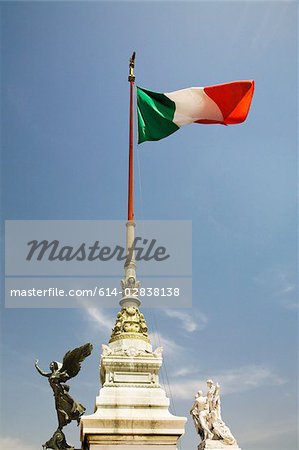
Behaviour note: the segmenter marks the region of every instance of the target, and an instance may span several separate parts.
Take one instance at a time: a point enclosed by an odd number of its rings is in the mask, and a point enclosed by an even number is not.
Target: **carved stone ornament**
[[[114,356],[141,357],[149,357],[162,358],[163,351],[163,347],[158,347],[153,351],[146,350],[142,349],[139,349],[133,346],[131,346],[125,349],[120,348],[118,349],[113,349],[107,345],[106,344],[102,344],[102,348],[101,359],[110,356],[110,357]]]
[[[146,322],[143,314],[139,310],[136,306],[124,306],[121,310],[117,315],[117,317],[114,328],[113,328],[111,337],[109,342],[112,342],[120,338],[144,338],[148,341],[148,330]]]
[[[157,357],[162,357],[163,351],[163,347],[157,347],[155,351],[153,353],[154,356]]]
[[[104,344],[102,344],[102,356],[108,356],[112,354],[113,352],[108,345]]]
[[[134,268],[133,270],[129,268],[126,271],[126,275],[124,279],[121,280],[121,285],[123,293],[124,296],[127,297],[132,296],[137,297],[139,288],[140,288],[140,283],[136,278],[136,274]]]

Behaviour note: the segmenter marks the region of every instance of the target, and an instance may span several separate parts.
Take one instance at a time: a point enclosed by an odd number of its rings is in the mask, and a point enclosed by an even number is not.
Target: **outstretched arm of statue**
[[[38,365],[38,358],[35,362],[35,366],[40,375],[44,376],[49,378],[51,374],[52,373],[47,373],[42,371]]]

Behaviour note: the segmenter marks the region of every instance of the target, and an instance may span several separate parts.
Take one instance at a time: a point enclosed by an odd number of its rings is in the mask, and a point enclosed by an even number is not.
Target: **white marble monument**
[[[169,411],[169,400],[159,382],[159,371],[162,365],[162,347],[153,351],[148,335],[147,325],[144,316],[139,310],[140,302],[137,296],[139,284],[136,278],[135,261],[133,253],[125,265],[125,276],[122,282],[123,297],[120,302],[121,310],[117,315],[116,321],[108,344],[102,346],[102,351],[100,367],[100,380],[102,387],[96,400],[95,411],[93,415],[86,415],[81,418],[81,441],[83,450],[128,450],[132,448],[136,450],[159,450],[161,446],[165,450],[177,450],[177,441],[184,432],[186,418],[172,415]],[[134,222],[127,222],[127,254],[134,240]]]
[[[207,382],[207,393],[205,397],[201,390],[196,394],[194,403],[190,411],[197,432],[200,436],[202,441],[198,446],[198,450],[216,450],[220,449],[235,450],[240,450],[236,440],[222,419],[221,415],[220,396],[220,387],[218,383],[214,384],[213,380],[208,379]]]

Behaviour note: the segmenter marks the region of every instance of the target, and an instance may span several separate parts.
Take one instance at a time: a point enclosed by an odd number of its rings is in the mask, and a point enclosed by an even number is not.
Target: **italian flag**
[[[164,94],[153,92],[137,86],[137,94],[138,130],[138,143],[149,141],[155,141],[166,137],[173,133],[183,126],[191,123],[210,124],[219,124],[228,125],[241,123],[245,120],[248,114],[254,90],[254,81],[235,81],[233,82],[205,87],[193,87]]]

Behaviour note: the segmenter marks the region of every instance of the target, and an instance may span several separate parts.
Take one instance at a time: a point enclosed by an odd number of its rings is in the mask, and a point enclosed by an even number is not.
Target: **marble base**
[[[198,450],[221,450],[219,449],[226,450],[241,450],[237,443],[231,445],[223,443],[223,441],[219,440],[215,440],[207,439],[207,440],[198,445]]]
[[[127,445],[120,444],[122,445],[115,444],[111,445],[102,445],[104,444],[98,445],[91,445],[90,448],[92,450],[128,450],[132,448],[133,445],[133,450],[161,450],[161,444],[153,445],[138,445],[140,444],[135,445],[131,443]],[[171,447],[163,445],[163,450],[165,449],[174,450],[178,450],[178,447],[174,446],[171,446]]]
[[[96,412],[90,416],[85,415],[81,419],[81,439],[85,450],[128,450],[131,446],[136,450],[155,450],[162,445],[164,450],[176,450],[179,437],[184,433],[186,418],[172,415],[168,410],[169,402],[162,388],[136,387],[130,386],[114,387],[110,386],[101,388],[100,394],[96,401]]]
[[[99,445],[95,444],[90,446],[90,450],[128,450],[132,448],[133,445],[133,450],[161,450],[161,444],[151,445],[144,444],[140,445],[140,444],[129,443],[128,445],[119,444],[103,445],[104,444]],[[163,450],[166,449],[173,450],[177,450],[179,449],[175,446],[165,446],[163,443]]]
[[[101,436],[103,437],[95,436],[89,436],[88,441],[86,444],[90,450],[130,450],[131,448],[135,450],[161,450],[161,445],[164,450],[178,450],[175,443],[171,443],[163,438],[159,438],[152,436],[146,441],[145,436],[139,436],[131,437],[124,435],[119,435],[117,439],[115,436]]]
[[[96,400],[95,413],[91,415],[85,415],[80,419],[82,450],[128,450],[132,448],[136,450],[158,450],[162,445],[163,450],[176,450],[178,440],[184,432],[186,418],[172,415],[169,410],[169,400],[159,382],[159,371],[162,364],[162,356],[160,351],[153,352],[150,344],[137,340],[123,339],[104,347],[101,360],[100,375],[102,387]]]

